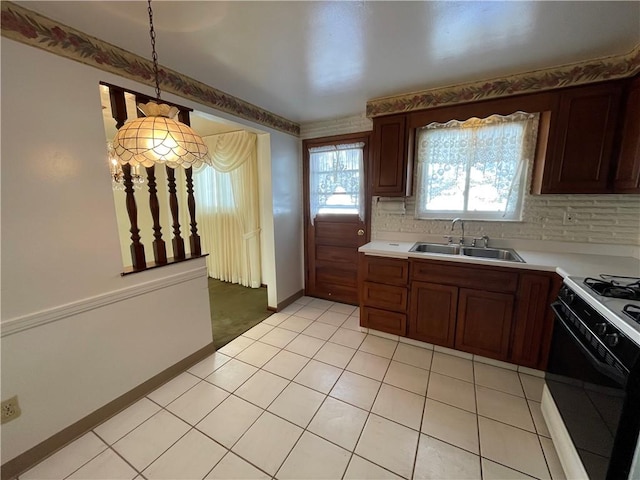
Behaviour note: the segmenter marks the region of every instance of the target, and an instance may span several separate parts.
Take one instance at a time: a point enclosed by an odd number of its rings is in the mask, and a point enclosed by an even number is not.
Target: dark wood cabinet
[[[426,260],[411,260],[411,295],[408,328],[408,336],[415,339],[501,360],[508,359],[513,314],[514,296],[518,286],[518,272],[512,269],[454,264],[446,262]]]
[[[620,149],[614,182],[614,191],[617,193],[640,193],[640,75],[630,82],[626,97],[624,112],[624,119]]]
[[[406,115],[394,115],[387,117],[381,117],[373,119],[373,136],[372,145],[373,149],[372,164],[372,195],[389,197],[394,196],[406,196],[408,192],[408,179],[409,172],[408,155],[409,143],[407,133]]]
[[[411,285],[411,302],[407,335],[411,338],[426,342],[453,348],[454,346],[457,312],[458,288],[454,286],[415,281]]]
[[[558,274],[498,266],[461,264],[454,262],[420,259],[398,259],[360,254],[359,264],[360,286],[360,324],[365,327],[495,359],[542,370],[546,368],[554,318],[550,303],[556,297],[562,281]]]
[[[360,306],[360,325],[367,328],[371,328],[393,334],[405,336],[407,331],[408,288],[409,270],[409,262],[405,260],[382,257],[368,256],[360,253],[359,262]]]
[[[622,82],[605,83],[565,89],[558,92],[557,108],[551,112],[546,153],[537,160],[544,162],[543,167],[536,170],[542,172],[541,178],[534,179],[533,193],[606,193],[611,192],[610,173],[614,155],[614,140],[618,123],[623,90]]]
[[[535,194],[573,194],[640,193],[640,93],[637,78],[610,81],[543,92],[440,107],[402,114],[373,118],[372,163],[372,195],[385,196],[410,196],[415,130],[431,122],[446,122],[452,119],[483,118],[493,114],[507,115],[516,111],[541,112],[531,192]]]
[[[549,306],[552,301],[556,298],[562,283],[561,279],[556,273],[536,272],[521,272],[516,299],[511,351],[509,361],[516,364],[543,370],[546,368],[548,353],[554,318],[553,313]]]
[[[458,315],[454,345],[456,349],[500,360],[507,360],[509,355],[509,346],[513,315],[514,295],[508,294],[462,288],[459,293],[458,306]]]

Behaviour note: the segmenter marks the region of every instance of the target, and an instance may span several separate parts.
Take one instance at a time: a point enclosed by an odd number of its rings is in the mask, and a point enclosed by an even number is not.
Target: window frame
[[[419,162],[421,130],[426,130],[428,126],[434,123],[444,124],[449,123],[440,118],[432,120],[419,126],[414,126],[414,150],[415,154],[413,188],[415,204],[414,218],[421,220],[450,220],[457,217],[467,220],[482,221],[521,222],[523,218],[525,200],[531,179],[533,167],[536,157],[540,140],[541,112],[526,112],[518,110],[510,113],[492,113],[479,117],[475,115],[470,115],[463,119],[456,118],[455,121],[462,123],[475,119],[482,121],[494,116],[508,117],[513,114],[520,113],[537,116],[533,120],[534,132],[524,131],[521,147],[529,140],[529,150],[523,150],[519,161],[523,163],[516,166],[517,183],[513,186],[518,188],[514,206],[511,213],[501,210],[469,210],[468,205],[470,186],[470,179],[466,178],[464,193],[464,203],[466,209],[436,210],[427,210],[422,204],[420,190],[427,174],[428,162]],[[467,178],[469,174],[471,157],[467,157],[466,161],[467,169]],[[534,134],[533,138],[527,140],[527,134]],[[491,126],[490,122],[485,126]]]

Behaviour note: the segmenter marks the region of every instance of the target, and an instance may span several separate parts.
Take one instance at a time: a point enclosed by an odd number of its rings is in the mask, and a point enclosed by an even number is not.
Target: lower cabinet
[[[454,347],[460,350],[500,360],[507,360],[509,356],[509,348],[513,317],[514,295],[510,294],[491,292],[468,289],[460,289],[458,303],[458,315]]]
[[[409,319],[409,334],[411,338],[422,341],[453,348],[454,346],[457,311],[458,288],[453,286],[414,281],[411,285],[411,305]]]
[[[512,268],[462,264],[443,261],[394,259],[383,257],[360,255],[360,324],[365,327],[524,366],[544,370],[546,366],[554,318],[549,305],[561,286],[561,278],[554,273]]]

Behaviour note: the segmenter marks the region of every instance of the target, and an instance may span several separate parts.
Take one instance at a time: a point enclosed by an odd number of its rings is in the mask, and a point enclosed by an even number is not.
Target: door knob
[[[359,236],[363,236],[365,233],[366,232],[362,229],[360,229],[357,231],[357,235]]]

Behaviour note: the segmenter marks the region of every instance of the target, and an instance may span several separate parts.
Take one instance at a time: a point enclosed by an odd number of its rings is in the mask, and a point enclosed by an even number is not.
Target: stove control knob
[[[605,322],[601,323],[598,323],[595,325],[596,329],[596,334],[597,332],[598,336],[604,336],[607,331],[607,323],[603,323]]]
[[[563,287],[560,293],[560,295],[567,304],[572,304],[575,299],[575,293],[566,287]]]
[[[620,336],[616,333],[612,333],[605,336],[606,344],[607,342],[608,346],[613,347],[617,346],[620,340]]]

